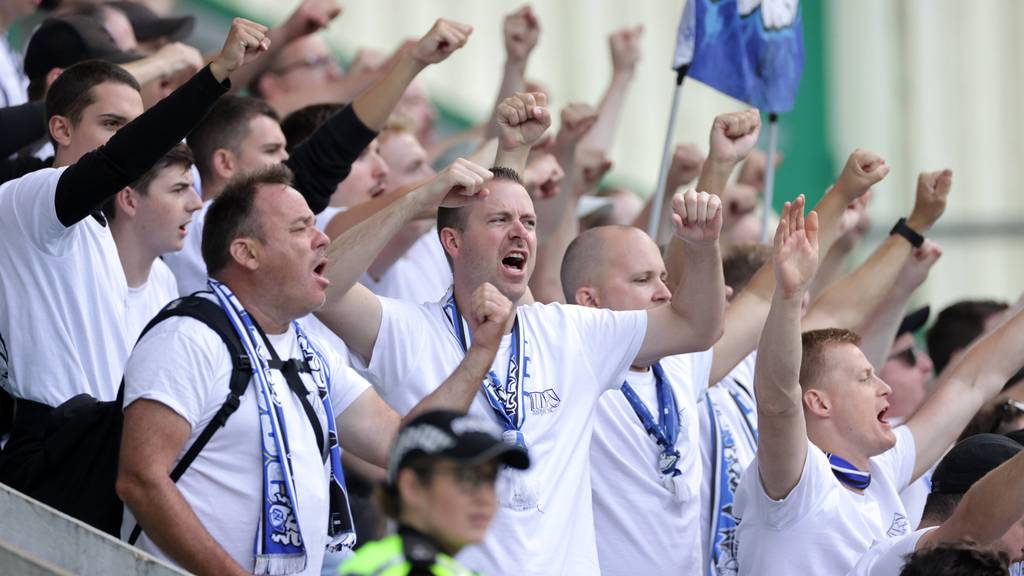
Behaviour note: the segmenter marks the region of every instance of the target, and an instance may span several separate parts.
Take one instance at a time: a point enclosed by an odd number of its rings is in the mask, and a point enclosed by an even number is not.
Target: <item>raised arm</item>
[[[105,145],[84,155],[61,175],[56,191],[55,206],[58,219],[68,227],[85,218],[120,190],[142,176],[169,150],[184,139],[189,132],[203,117],[214,103],[227,89],[226,81],[230,73],[256,58],[266,48],[265,27],[237,17],[233,22],[222,51],[209,65],[164,99],[116,132]]]
[[[917,543],[917,550],[947,542],[969,540],[981,546],[986,546],[998,540],[1024,517],[1024,487],[1020,481],[1024,474],[1024,452],[1020,452],[987,474],[970,488],[957,506],[952,516],[937,528],[923,535]]]
[[[765,265],[754,276],[743,291],[733,299],[726,312],[724,335],[714,347],[713,363],[709,385],[717,383],[754,350],[762,331],[772,299],[775,283],[771,266]],[[837,229],[848,204],[866,193],[871,186],[881,180],[889,171],[883,160],[872,153],[860,150],[854,150],[835,185],[831,187],[815,208],[818,218],[818,245],[821,252],[826,252],[838,236]]]
[[[636,359],[636,366],[647,366],[667,356],[709,349],[722,335],[725,300],[724,281],[718,242],[722,224],[721,202],[717,196],[692,190],[673,197],[674,243],[681,243],[679,250],[687,261],[687,273],[673,287],[672,300],[667,304],[647,311],[648,324],[645,338]]]
[[[594,126],[583,139],[580,147],[584,149],[597,149],[609,157],[628,90],[632,83],[636,67],[641,57],[640,44],[644,28],[640,25],[634,27],[618,30],[609,36],[609,47],[613,71],[610,82],[598,108],[598,119]]]
[[[505,99],[517,93],[526,91],[525,71],[530,56],[538,41],[541,30],[539,20],[529,5],[525,5],[516,11],[506,16],[503,23],[504,42],[506,57],[503,75],[491,119],[485,127],[484,140],[498,137],[499,131],[498,127],[499,107]]]
[[[689,143],[676,145],[667,176],[661,212],[658,223],[659,237],[655,239],[659,246],[668,242],[670,238],[671,208],[671,198],[678,189],[688,184],[699,176],[705,159],[703,154],[695,144]],[[646,230],[655,200],[656,191],[650,195],[646,202],[644,208],[634,221],[633,226]]]
[[[325,305],[315,312],[317,317],[344,340],[349,347],[366,360],[370,358],[380,325],[381,311],[379,299],[356,281],[369,267],[380,251],[406,223],[424,210],[442,205],[452,206],[463,205],[478,193],[485,194],[484,184],[493,177],[490,171],[463,159],[459,159],[428,182],[377,204],[378,210],[333,240],[328,250],[329,262],[324,275],[330,282]]]
[[[801,335],[801,302],[818,265],[817,214],[811,211],[805,222],[803,214],[804,201],[802,195],[792,204],[786,202],[774,239],[773,261],[776,289],[759,343],[754,382],[756,394],[759,432],[757,450],[758,471],[766,494],[774,500],[785,498],[800,480],[806,456],[808,443],[799,378],[802,352]]]
[[[897,234],[892,234],[872,254],[866,262],[824,292],[820,298],[812,305],[804,320],[805,329],[836,327],[855,328],[862,326],[874,311],[893,295],[892,291],[897,278],[911,254],[913,247],[907,239]],[[919,176],[916,201],[908,223],[918,234],[926,234],[944,212],[952,182],[952,173],[948,170],[939,172],[923,173]]]
[[[973,344],[959,361],[944,371],[936,390],[907,423],[913,434],[917,450],[914,473],[915,479],[930,468],[954,441],[983,404],[998,394],[1006,381],[1024,365],[1024,313],[1018,312],[1005,323]]]
[[[908,301],[913,293],[926,279],[932,267],[943,254],[939,245],[927,239],[920,248],[915,248],[899,273],[891,291],[858,331],[862,339],[860,348],[878,373],[886,361],[904,316]]]
[[[547,96],[537,91],[536,93],[518,93],[506,99],[498,106],[497,119],[499,130],[498,149],[495,159],[494,165],[513,169],[520,175],[525,172],[531,147],[539,141],[551,123],[550,111],[547,107]]]
[[[413,407],[401,420],[407,422],[423,412],[431,410],[449,410],[463,413],[467,412],[493,362],[502,338],[514,317],[514,305],[491,284],[485,282],[474,291],[468,318],[473,338],[470,348],[453,373],[430,394]],[[399,416],[371,389],[363,393],[338,419],[339,432],[344,448],[363,459],[386,468],[389,450],[399,427]]]

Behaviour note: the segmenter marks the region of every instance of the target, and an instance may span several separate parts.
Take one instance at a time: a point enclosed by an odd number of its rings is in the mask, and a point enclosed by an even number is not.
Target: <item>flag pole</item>
[[[764,201],[762,219],[762,242],[767,243],[769,240],[771,232],[771,218],[774,192],[775,158],[777,149],[778,129],[778,115],[773,112],[769,114],[767,156],[767,165],[765,171],[765,184]]]
[[[675,128],[679,102],[683,83],[689,66],[685,64],[678,68],[670,113],[663,150],[663,154],[659,171],[658,183],[649,217],[648,228],[648,234],[657,242],[659,225],[661,220],[665,190],[668,172],[671,162]]]

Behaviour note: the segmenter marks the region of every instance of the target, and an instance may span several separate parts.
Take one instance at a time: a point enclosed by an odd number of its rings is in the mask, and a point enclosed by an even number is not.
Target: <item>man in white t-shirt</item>
[[[182,247],[192,216],[202,205],[192,186],[192,154],[184,144],[179,144],[168,153],[146,174],[130,186],[123,189],[103,207],[119,256],[128,286],[126,318],[128,341],[134,343],[148,322],[167,304],[178,297],[178,288],[174,275],[159,257],[164,254],[179,251]]]
[[[1024,555],[1024,492],[1019,485],[1024,469],[1024,455],[1020,444],[1008,437],[994,434],[978,434],[961,441],[948,452],[935,468],[933,491],[928,497],[920,528],[903,536],[876,540],[848,574],[852,576],[898,576],[908,555],[919,550],[960,541],[967,541],[1005,552],[1013,562],[1020,561]]]
[[[315,219],[304,198],[290,185],[291,173],[285,166],[275,165],[234,182],[213,203],[204,236],[204,258],[212,276],[212,296],[232,321],[254,365],[253,375],[237,409],[175,484],[168,473],[223,405],[234,363],[217,333],[194,318],[176,317],[157,324],[135,347],[125,369],[124,426],[117,490],[127,507],[121,533],[128,538],[138,521],[145,534],[137,545],[196,573],[223,574],[278,573],[319,574],[326,545],[351,546],[351,518],[336,492],[344,487],[338,445],[371,462],[385,467],[400,417],[361,381],[345,377],[346,367],[338,355],[303,330],[298,320],[322,304],[329,281],[323,276],[329,239],[314,226]],[[466,412],[513,316],[513,305],[492,286],[483,284],[473,294],[470,314],[479,336],[461,363],[437,380],[438,390],[420,403],[408,416],[433,408]],[[460,37],[452,33],[445,41],[459,43]]]
[[[555,304],[519,306],[511,332],[503,340],[497,358],[471,410],[501,422],[507,438],[528,447],[533,465],[529,471],[510,475],[498,488],[502,507],[483,544],[464,551],[458,558],[471,568],[495,574],[593,574],[599,571],[589,490],[589,445],[593,411],[601,392],[621,386],[623,374],[632,363],[649,364],[660,358],[708,348],[718,338],[724,299],[715,225],[708,218],[709,195],[694,195],[690,200],[701,212],[677,201],[675,207],[682,219],[680,233],[695,244],[689,254],[692,273],[668,304],[649,310],[621,312]],[[366,363],[370,378],[385,399],[401,413],[434,389],[437,375],[451,370],[462,356],[475,328],[460,317],[475,286],[488,281],[515,303],[525,295],[535,260],[536,241],[533,203],[512,167],[522,169],[531,145],[538,141],[551,120],[542,94],[518,94],[499,105],[502,138],[493,181],[486,182],[487,195],[469,200],[443,194],[451,188],[429,183],[398,198],[333,241],[328,275],[333,281],[327,304],[316,315],[345,340],[353,353]],[[438,303],[417,305],[378,297],[354,282],[389,239],[416,214],[440,203],[438,232],[452,266],[454,283],[451,293]],[[461,159],[431,182],[459,173],[485,181],[492,175]]]
[[[754,574],[770,565],[781,574],[841,574],[851,569],[873,540],[905,534],[911,530],[898,492],[932,466],[983,403],[995,395],[1021,362],[1024,331],[1013,325],[958,365],[908,423],[893,430],[886,420],[890,388],[879,378],[858,346],[860,337],[845,329],[810,330],[800,338],[801,301],[817,269],[817,215],[813,212],[804,220],[802,200],[786,205],[776,233],[773,258],[777,287],[759,346],[755,380],[759,431],[757,459],[745,472],[736,495],[735,509],[739,522],[739,573]],[[916,212],[896,241],[910,240],[940,215],[951,183],[949,173],[940,173],[934,186],[921,191],[933,217],[923,221]],[[800,554],[792,554],[792,542],[800,542]]]

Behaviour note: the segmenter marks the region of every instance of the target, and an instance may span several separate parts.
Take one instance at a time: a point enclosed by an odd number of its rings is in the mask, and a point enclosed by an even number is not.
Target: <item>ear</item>
[[[803,399],[804,405],[808,411],[822,419],[831,417],[831,400],[826,392],[821,390],[812,388],[803,393]]]
[[[575,293],[575,303],[582,306],[597,308],[601,307],[598,294],[596,289],[590,286],[584,286],[577,289]]]
[[[236,263],[246,269],[252,271],[258,270],[259,266],[259,247],[254,239],[248,238],[236,238],[231,244],[229,248],[229,252]]]
[[[50,135],[58,147],[68,147],[71,143],[73,132],[73,127],[70,119],[64,116],[56,115],[50,118],[48,122],[48,127]]]
[[[229,180],[235,174],[236,168],[236,159],[233,153],[229,150],[223,148],[219,148],[214,151],[211,164],[214,172],[217,177],[222,180]]]
[[[458,256],[461,245],[461,233],[456,229],[449,227],[444,227],[439,232],[439,236],[441,244],[448,256],[453,259]]]
[[[261,97],[266,100],[277,96],[279,92],[278,87],[277,78],[275,74],[268,71],[268,72],[261,75],[257,81],[257,89]]]
[[[118,214],[121,214],[132,217],[136,216],[138,209],[139,195],[132,187],[125,187],[114,196]]]
[[[397,476],[397,488],[405,508],[416,510],[423,507],[422,502],[427,498],[425,486],[420,481],[415,471],[409,468],[400,469]]]

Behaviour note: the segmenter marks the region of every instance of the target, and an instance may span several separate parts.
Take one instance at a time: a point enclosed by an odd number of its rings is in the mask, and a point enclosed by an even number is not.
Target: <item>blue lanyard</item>
[[[506,382],[503,387],[494,371],[489,371],[487,378],[481,384],[484,395],[505,430],[503,437],[507,442],[514,443],[526,448],[525,438],[521,430],[525,421],[526,413],[524,404],[525,398],[525,388],[522,381],[521,372],[523,366],[525,345],[520,327],[518,314],[513,323]],[[447,299],[444,310],[463,353],[467,351],[472,341],[468,325],[459,312],[452,293]]]
[[[867,489],[870,484],[871,476],[869,472],[864,472],[855,467],[854,465],[837,455],[826,453],[829,462],[833,472],[837,479],[843,484],[854,489],[863,490]]]
[[[657,422],[637,394],[627,382],[623,383],[621,389],[627,400],[640,420],[645,430],[663,450],[659,459],[659,470],[664,474],[679,475],[680,471],[675,466],[680,456],[675,446],[679,434],[680,422],[675,396],[659,363],[651,366],[655,378],[658,403],[658,418]]]

